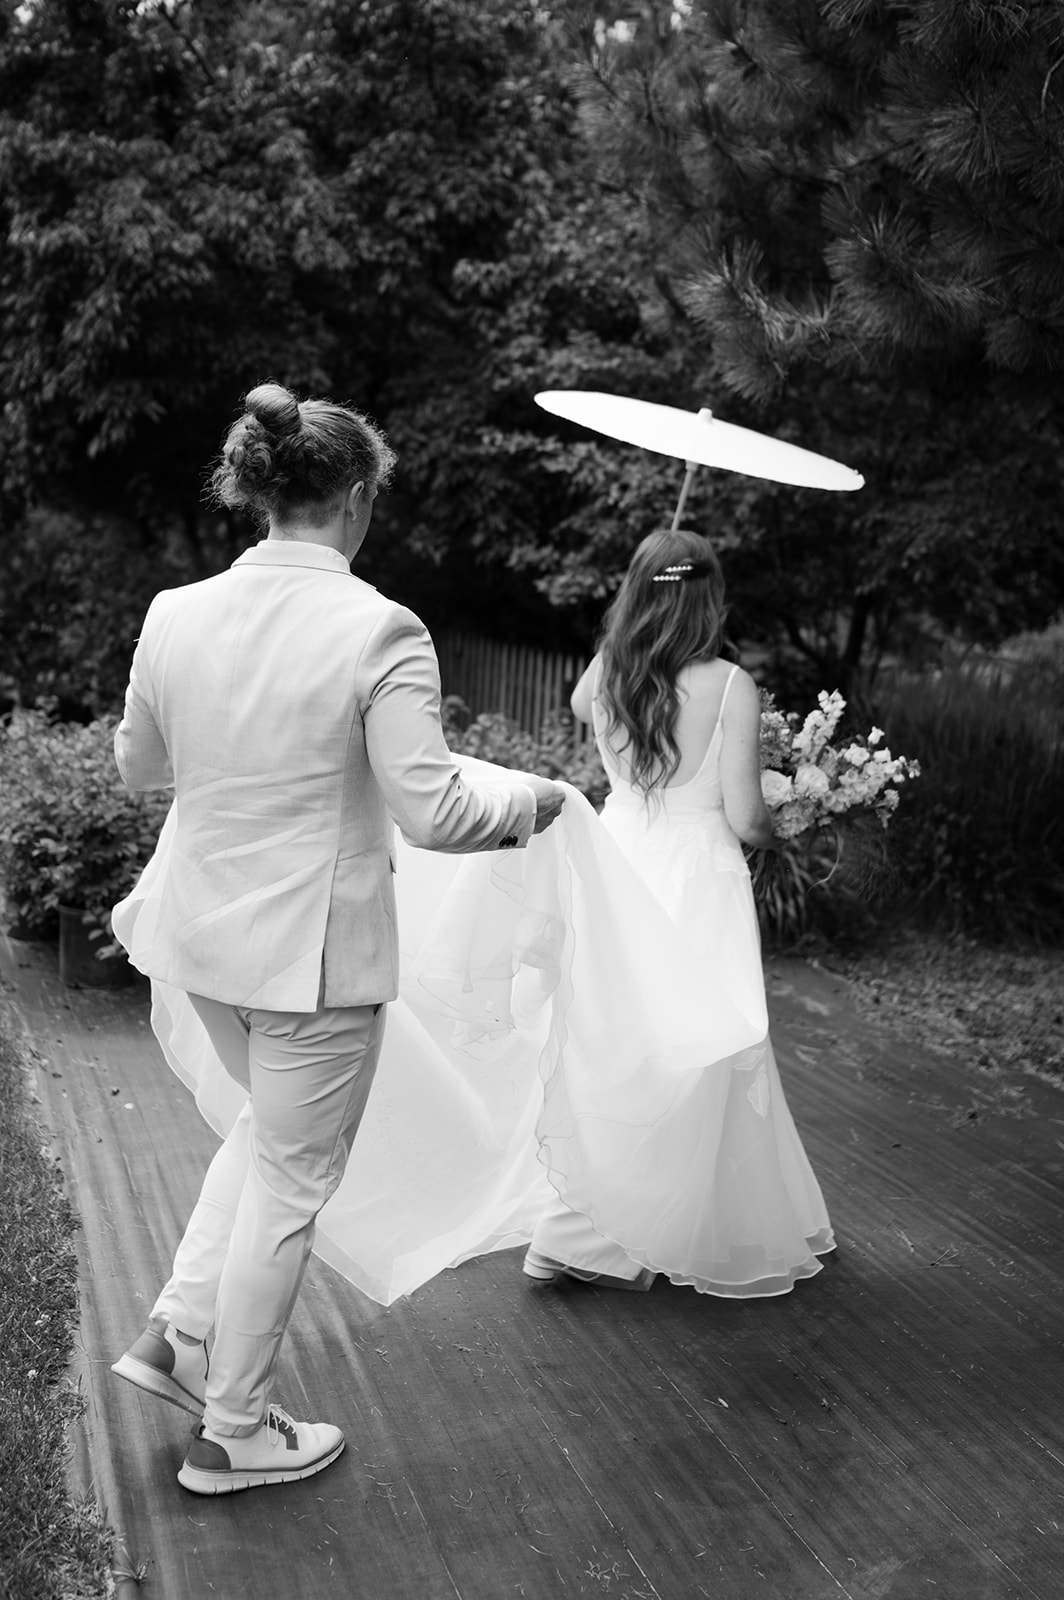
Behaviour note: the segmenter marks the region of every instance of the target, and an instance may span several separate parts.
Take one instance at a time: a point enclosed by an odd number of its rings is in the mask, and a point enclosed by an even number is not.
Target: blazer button
[[[498,849],[506,849],[516,847],[519,843],[517,835],[511,834],[499,841]]]

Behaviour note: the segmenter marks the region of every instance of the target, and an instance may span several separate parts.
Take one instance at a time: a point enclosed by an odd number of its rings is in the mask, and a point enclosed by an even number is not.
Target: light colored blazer
[[[135,652],[115,753],[119,771],[130,789],[175,788],[177,828],[158,918],[137,963],[149,976],[194,993],[238,1005],[303,1012],[386,1001],[397,994],[398,950],[391,842],[393,818],[410,844],[458,853],[524,846],[531,834],[536,810],[534,792],[516,777],[511,788],[476,788],[460,773],[441,732],[439,671],[431,640],[418,618],[351,574],[346,558],[323,545],[267,540],[242,555],[226,573],[155,596]]]

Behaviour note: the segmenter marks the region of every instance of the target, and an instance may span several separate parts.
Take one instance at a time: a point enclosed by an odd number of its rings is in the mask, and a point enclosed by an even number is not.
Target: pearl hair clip
[[[653,576],[651,582],[676,582],[683,581],[684,577],[693,571],[692,562],[668,566],[664,571]]]

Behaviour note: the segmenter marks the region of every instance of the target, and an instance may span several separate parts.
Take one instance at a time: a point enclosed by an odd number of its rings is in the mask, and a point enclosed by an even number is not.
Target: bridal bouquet
[[[882,743],[883,731],[875,727],[866,735],[839,742],[834,737],[846,704],[840,693],[820,691],[817,709],[809,713],[800,729],[795,731],[797,718],[779,713],[771,696],[762,692],[761,738],[762,794],[772,814],[776,837],[785,841],[817,828],[834,827],[841,817],[854,812],[874,815],[885,828],[899,801],[899,786],[920,775],[918,763],[892,754]]]
[[[865,735],[842,739],[836,735],[846,702],[839,692],[818,694],[818,705],[798,727],[798,716],[779,712],[771,695],[762,690],[760,747],[762,792],[782,848],[779,857],[759,854],[752,863],[753,885],[765,920],[777,933],[801,931],[805,926],[806,900],[810,889],[825,885],[834,875],[842,861],[844,834],[859,846],[855,851],[859,892],[866,893],[883,866],[883,850],[869,834],[869,823],[880,836],[898,805],[900,787],[919,776],[919,763],[893,754],[883,743],[883,731],[874,727]]]

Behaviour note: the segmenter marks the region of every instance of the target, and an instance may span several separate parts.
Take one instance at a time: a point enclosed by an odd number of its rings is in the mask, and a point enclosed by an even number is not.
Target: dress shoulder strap
[[[739,670],[739,664],[734,664],[731,669],[727,678],[718,713],[718,726],[722,721],[725,705],[734,679],[736,674]]]

